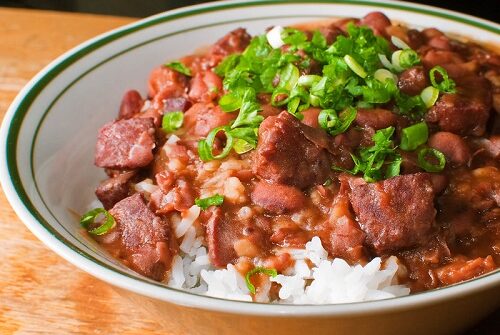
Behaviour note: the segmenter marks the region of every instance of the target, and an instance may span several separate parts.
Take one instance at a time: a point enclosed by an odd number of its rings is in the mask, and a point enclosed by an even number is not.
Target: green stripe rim
[[[16,149],[20,130],[24,119],[29,109],[34,101],[47,85],[63,71],[80,59],[107,44],[137,31],[159,24],[189,16],[210,12],[252,6],[257,6],[296,4],[341,4],[361,6],[368,6],[401,10],[443,18],[473,26],[493,33],[500,34],[500,28],[496,24],[483,20],[478,21],[470,17],[450,12],[442,12],[435,8],[424,6],[415,7],[411,4],[393,3],[384,3],[373,1],[354,0],[350,1],[334,0],[318,0],[314,1],[294,0],[285,1],[281,0],[265,0],[261,1],[244,1],[224,3],[216,3],[188,8],[166,13],[147,19],[143,22],[136,23],[98,37],[90,44],[77,47],[66,56],[55,64],[51,64],[43,71],[47,71],[25,94],[12,114],[6,139],[6,148],[7,168],[12,184],[25,208],[42,226],[58,240],[82,256],[112,271],[133,279],[166,289],[193,295],[195,294],[171,288],[143,277],[135,276],[107,265],[75,247],[56,231],[50,225],[36,209],[23,186],[17,166]],[[109,60],[109,59],[96,65],[78,78],[79,79],[95,68]],[[126,49],[114,55],[115,58],[131,49]],[[63,94],[69,87],[66,87],[59,95]],[[44,114],[40,121],[39,128],[45,116]],[[214,298],[210,299],[223,300],[227,299]],[[29,164],[33,164],[32,158]]]

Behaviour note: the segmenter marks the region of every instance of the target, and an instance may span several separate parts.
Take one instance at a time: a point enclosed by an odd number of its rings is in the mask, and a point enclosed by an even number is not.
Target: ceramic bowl
[[[500,45],[500,25],[469,16],[425,6],[386,1],[234,1],[213,3],[166,12],[117,29],[86,42],[60,57],[42,71],[23,89],[9,108],[2,125],[0,151],[2,162],[0,166],[1,182],[8,199],[21,219],[38,238],[65,259],[96,277],[116,286],[136,303],[145,307],[165,325],[190,334],[205,334],[209,331],[221,334],[254,334],[261,333],[284,334],[302,334],[306,332],[337,334],[345,333],[396,334],[449,333],[468,326],[500,305],[500,271],[461,284],[405,297],[373,302],[316,306],[299,306],[237,302],[196,295],[173,289],[138,275],[104,253],[95,242],[82,233],[75,213],[82,213],[94,198],[94,188],[104,176],[104,172],[93,165],[94,146],[98,127],[115,117],[123,92],[131,88],[139,88],[145,93],[147,78],[152,68],[168,60],[174,60],[216,40],[235,27],[246,27],[253,35],[272,25],[286,25],[337,17],[360,17],[373,10],[381,10],[391,18],[418,27],[437,27],[445,32],[463,35],[484,42]]]

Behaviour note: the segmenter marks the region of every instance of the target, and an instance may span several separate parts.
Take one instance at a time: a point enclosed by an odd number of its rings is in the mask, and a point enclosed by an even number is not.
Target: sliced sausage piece
[[[361,25],[365,25],[369,27],[373,30],[375,34],[380,35],[384,35],[385,33],[385,29],[391,25],[391,22],[388,17],[381,12],[372,12],[370,13],[369,13],[360,20],[359,24]]]
[[[271,183],[295,186],[303,189],[316,184],[322,184],[329,176],[331,169],[331,156],[329,151],[332,144],[330,139],[324,131],[306,126],[288,112],[283,112],[276,116],[268,117],[262,123],[259,129],[258,142],[254,172],[261,178]]]
[[[172,258],[175,253],[175,247],[170,240],[170,230],[168,224],[150,210],[145,203],[141,195],[137,193],[118,202],[110,211],[116,222],[116,230],[119,234],[118,243],[119,257],[125,261],[134,270],[148,277],[158,281],[164,280],[170,267]]]
[[[429,236],[433,225],[436,212],[433,202],[434,198],[433,186],[429,175],[425,173],[399,176],[375,183],[350,182],[351,187],[350,200],[359,223],[361,227],[367,235],[367,243],[374,249],[377,254],[381,254],[425,243]]]
[[[153,120],[150,118],[134,118],[132,119],[116,121],[105,124],[99,131],[96,145],[95,164],[100,167],[115,169],[133,169],[146,166],[153,160],[153,148],[155,147],[154,128]]]
[[[260,180],[256,185],[251,195],[251,198],[254,203],[273,213],[279,214],[296,211],[300,209],[304,206],[306,200],[304,195],[300,190],[295,187],[291,186],[275,184],[269,184]]]
[[[164,113],[180,111],[184,112],[185,111],[191,106],[191,104],[187,98],[183,97],[178,97],[174,98],[169,98],[164,100],[163,109]]]
[[[191,100],[195,102],[209,102],[215,100],[219,95],[222,91],[222,79],[210,70],[201,73],[197,73],[192,79],[190,85],[189,93],[188,95]]]
[[[372,128],[376,130],[382,129],[396,124],[398,120],[397,115],[388,110],[383,109],[379,108],[373,109],[358,109],[355,121],[358,126]]]
[[[142,106],[143,102],[142,98],[139,92],[135,90],[128,90],[124,95],[122,99],[119,112],[118,119],[129,119],[141,111]]]
[[[116,176],[103,181],[100,183],[95,192],[96,196],[103,205],[105,209],[109,209],[113,207],[116,203],[125,198],[129,195],[130,191],[130,187],[129,182],[131,178],[135,176],[136,173],[133,171],[120,174]]]
[[[215,106],[212,104],[200,103],[196,103],[188,110],[186,112],[184,116],[184,126],[190,134],[201,137],[205,137],[213,129],[217,127],[229,124],[229,122],[236,118],[236,113],[227,113],[222,111],[219,106]]]
[[[231,54],[236,53],[240,53],[245,50],[249,43],[250,43],[251,37],[244,28],[239,28],[230,32],[216,42],[212,47],[210,51],[210,54],[224,57]]]
[[[401,91],[407,95],[414,96],[421,93],[423,89],[430,85],[428,81],[426,72],[423,67],[417,66],[406,70],[402,72],[399,78],[398,82],[398,86]]]
[[[428,143],[429,146],[440,151],[445,155],[447,162],[451,162],[452,164],[457,166],[466,165],[471,158],[471,154],[469,148],[463,138],[455,134],[448,132],[439,132],[434,134],[429,138]]]
[[[186,93],[188,84],[188,78],[184,75],[172,69],[165,66],[161,66],[156,68],[151,72],[148,83],[148,91],[149,97],[153,98],[157,95],[161,95],[161,100],[173,97],[177,97],[182,96]]]

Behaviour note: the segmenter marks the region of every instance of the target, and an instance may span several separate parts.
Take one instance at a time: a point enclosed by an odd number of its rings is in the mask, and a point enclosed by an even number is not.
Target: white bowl
[[[402,321],[417,320],[421,326],[409,328],[408,333],[419,333],[432,325],[435,332],[457,329],[470,324],[499,305],[500,271],[495,272],[461,284],[405,297],[373,302],[316,306],[298,306],[236,302],[196,295],[169,288],[139,275],[104,253],[95,242],[82,233],[75,213],[82,213],[94,198],[94,188],[105,174],[93,165],[94,147],[98,128],[116,115],[123,91],[137,87],[145,93],[147,78],[152,68],[168,60],[174,60],[216,40],[235,27],[246,27],[251,34],[262,33],[265,28],[277,24],[284,25],[336,17],[360,17],[373,10],[381,10],[391,18],[418,27],[436,27],[446,32],[468,36],[479,41],[500,45],[500,25],[469,16],[426,6],[386,1],[287,1],[231,1],[189,7],[160,14],[117,29],[88,41],[58,58],[33,78],[12,103],[3,121],[1,132],[1,182],[8,199],[21,219],[35,235],[57,253],[76,266],[113,285],[152,299],[147,300],[154,311],[175,311],[178,321],[186,317],[223,332],[223,328],[210,318],[214,315],[227,326],[239,321],[238,331],[242,334],[280,324],[302,331],[304,327],[315,327],[317,332],[348,331],[366,329],[387,334],[396,332]],[[197,308],[196,312],[175,305]],[[422,326],[423,318],[428,318],[427,324]],[[455,319],[454,324],[441,323]],[[440,313],[439,308],[446,308],[446,313]],[[272,332],[280,334],[281,328]],[[245,327],[245,322],[254,325]]]

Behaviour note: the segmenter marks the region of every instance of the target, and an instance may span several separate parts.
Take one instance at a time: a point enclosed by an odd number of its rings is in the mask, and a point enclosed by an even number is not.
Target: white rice
[[[399,267],[396,257],[392,256],[383,265],[380,258],[375,258],[365,266],[359,265],[350,266],[346,261],[338,258],[330,260],[318,237],[313,237],[311,241],[306,244],[305,249],[292,249],[288,251],[295,260],[294,266],[278,276],[270,279],[255,297],[256,302],[270,302],[268,294],[272,282],[280,284],[279,299],[271,303],[306,304],[327,304],[357,302],[383,299],[406,295],[410,293],[409,288],[401,285],[397,285],[396,273]],[[231,263],[224,269],[215,269],[210,264],[206,247],[202,245],[203,241],[203,236],[196,236],[196,230],[193,225],[199,215],[200,211],[196,205],[188,210],[183,219],[174,224],[174,230],[177,237],[183,237],[180,247],[180,254],[174,257],[168,286],[214,297],[244,301],[253,301],[243,277]],[[307,261],[313,264],[311,269]]]

